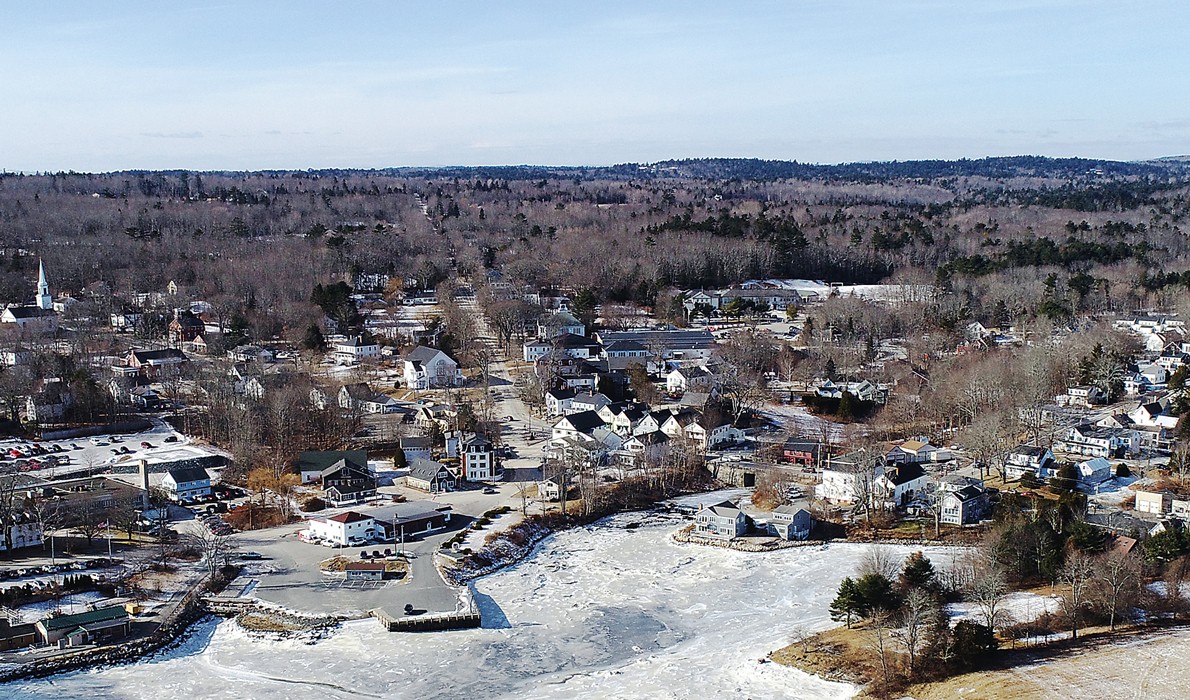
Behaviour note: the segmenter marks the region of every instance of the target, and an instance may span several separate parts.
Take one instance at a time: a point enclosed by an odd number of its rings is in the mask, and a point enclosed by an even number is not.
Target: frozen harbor
[[[255,699],[387,697],[562,698],[656,698],[725,697],[826,699],[851,697],[855,689],[760,660],[770,651],[788,643],[796,631],[831,627],[827,609],[841,578],[853,574],[865,546],[844,544],[799,548],[758,555],[670,542],[669,535],[682,522],[675,516],[628,514],[549,538],[528,561],[474,583],[486,626],[482,629],[440,633],[384,633],[371,619],[349,623],[328,639],[310,645],[300,640],[264,641],[250,637],[231,621],[205,621],[178,647],[136,664],[13,684],[2,691],[5,698],[152,698],[170,697]],[[949,563],[948,554],[933,553],[938,564]]]

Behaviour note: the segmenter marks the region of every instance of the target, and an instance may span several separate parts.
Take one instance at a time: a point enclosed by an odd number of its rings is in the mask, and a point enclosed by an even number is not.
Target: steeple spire
[[[40,309],[53,310],[53,302],[45,272],[43,261],[39,259],[39,275],[37,291],[36,304]]]

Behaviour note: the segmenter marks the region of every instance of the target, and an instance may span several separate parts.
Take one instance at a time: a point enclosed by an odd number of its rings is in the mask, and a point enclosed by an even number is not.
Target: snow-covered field
[[[671,542],[670,535],[683,521],[675,516],[628,514],[547,539],[527,562],[475,582],[475,597],[483,612],[484,629],[439,633],[384,633],[371,619],[349,623],[329,639],[310,646],[300,641],[255,641],[230,622],[206,621],[179,647],[137,664],[15,684],[3,689],[5,698],[78,697],[147,698],[173,697],[253,699],[379,697],[566,698],[666,698],[727,697],[819,699],[852,697],[854,688],[759,660],[801,631],[834,627],[826,611],[841,578],[853,574],[866,547],[846,544],[791,549],[759,555]],[[940,566],[949,563],[949,553],[929,552]],[[704,493],[697,501],[725,495]]]
[[[930,285],[885,284],[863,285],[832,285],[823,281],[799,279],[770,279],[766,280],[750,280],[743,284],[756,283],[778,288],[808,293],[812,292],[818,294],[820,299],[824,299],[834,293],[844,297],[853,296],[864,298],[870,301],[883,302],[925,301],[937,294],[937,288]]]
[[[1009,615],[1014,622],[1031,622],[1043,614],[1056,612],[1060,605],[1060,598],[1056,596],[1045,596],[1029,592],[1015,592],[1007,595],[1000,601],[998,609]],[[984,618],[981,608],[976,603],[962,602],[949,604],[945,607],[952,622],[963,620],[982,622]]]

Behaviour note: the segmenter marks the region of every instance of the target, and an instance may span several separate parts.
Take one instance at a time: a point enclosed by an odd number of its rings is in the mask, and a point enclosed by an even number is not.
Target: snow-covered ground
[[[230,622],[205,622],[182,646],[137,664],[14,684],[4,689],[6,698],[65,697],[157,698],[171,696],[242,699],[383,697],[560,698],[664,698],[726,697],[819,699],[851,697],[856,689],[759,660],[801,632],[833,627],[827,609],[842,577],[853,574],[866,546],[845,544],[791,549],[759,555],[671,542],[670,534],[685,521],[675,516],[628,514],[548,538],[528,561],[474,582],[475,598],[485,617],[483,629],[438,633],[385,633],[371,619],[348,623],[332,637],[311,646],[302,641],[264,641],[252,639]],[[937,565],[949,565],[949,554],[931,551]],[[717,499],[722,493],[694,497],[694,502]],[[898,553],[908,555],[913,549],[900,546]]]
[[[45,601],[21,606],[15,609],[20,618],[22,623],[32,623],[45,617],[57,609],[68,614],[88,611],[90,604],[104,599],[104,595],[96,591],[86,591],[63,596],[59,601]]]
[[[999,609],[1011,616],[1013,622],[1031,622],[1047,612],[1052,613],[1058,610],[1060,603],[1060,596],[1045,596],[1029,592],[1015,592],[1007,595],[1000,602]],[[962,620],[983,622],[983,612],[976,603],[962,602],[947,605],[946,610],[953,623]]]
[[[782,430],[792,431],[796,434],[817,439],[826,431],[831,435],[832,441],[843,441],[845,426],[812,414],[805,406],[799,403],[783,405],[770,404],[764,407],[761,411],[765,418],[779,425]],[[867,428],[857,425],[852,430],[858,432]]]
[[[762,283],[774,287],[802,292],[812,292],[818,294],[821,300],[836,292],[840,296],[855,296],[878,302],[922,301],[930,299],[937,293],[937,289],[930,285],[881,284],[867,285],[833,285],[822,281],[799,279],[770,279],[766,280],[752,280],[744,283],[745,286],[752,282]]]

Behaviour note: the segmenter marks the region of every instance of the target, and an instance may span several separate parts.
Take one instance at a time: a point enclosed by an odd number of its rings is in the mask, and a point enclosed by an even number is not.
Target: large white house
[[[665,376],[667,391],[672,394],[681,393],[688,391],[708,392],[714,385],[715,377],[707,368],[697,365],[675,368]]]
[[[1139,448],[1140,442],[1138,433],[1133,430],[1106,427],[1090,423],[1084,423],[1070,428],[1054,445],[1057,451],[1091,457],[1119,457],[1136,452]]]
[[[1019,479],[1027,472],[1037,476],[1045,469],[1050,468],[1056,461],[1052,452],[1046,448],[1029,445],[1020,445],[1009,452],[1005,460],[1005,477],[1010,480]]]
[[[339,365],[353,365],[358,363],[362,360],[379,357],[380,353],[380,345],[374,341],[364,340],[362,336],[350,336],[337,341],[334,346],[334,362]]]
[[[459,446],[459,450],[461,461],[461,472],[465,480],[473,482],[496,480],[503,475],[497,473],[493,444],[485,437],[476,433],[462,439]]]
[[[169,494],[171,498],[177,501],[193,500],[200,497],[206,497],[212,494],[211,480],[207,470],[201,467],[178,467],[168,471],[162,481],[162,486]]]
[[[458,386],[463,383],[463,376],[457,363],[445,353],[437,349],[424,346],[418,346],[404,356],[404,381],[407,388],[420,389],[440,388]]]

